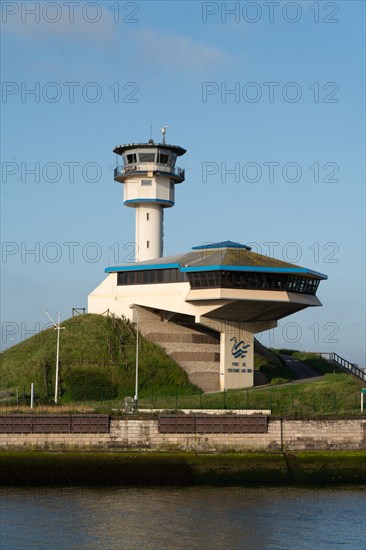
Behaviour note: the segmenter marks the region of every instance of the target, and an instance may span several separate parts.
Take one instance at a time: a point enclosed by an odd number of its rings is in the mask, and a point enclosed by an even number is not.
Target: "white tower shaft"
[[[163,253],[163,207],[158,204],[141,204],[136,207],[135,222],[135,247],[135,260],[140,262],[162,257]]]

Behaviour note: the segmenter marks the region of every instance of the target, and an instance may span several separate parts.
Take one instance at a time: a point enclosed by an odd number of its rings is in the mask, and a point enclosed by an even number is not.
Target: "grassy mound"
[[[256,370],[265,375],[268,381],[272,385],[282,384],[289,382],[293,380],[294,376],[293,372],[289,370],[285,364],[279,361],[279,364],[275,364],[267,359],[267,358],[257,353],[254,356],[254,366]]]
[[[135,379],[135,359],[136,333],[130,322],[93,314],[88,314],[70,318],[61,324],[65,327],[60,336],[60,384],[62,401],[72,401],[111,399],[133,394]],[[0,372],[1,389],[4,395],[6,389],[17,388],[20,396],[29,393],[30,385],[33,381],[37,397],[46,400],[52,397],[54,391],[57,331],[50,328],[1,353]],[[156,345],[140,337],[139,360],[139,388],[181,387],[186,392],[198,391],[196,387],[189,383],[187,374]]]

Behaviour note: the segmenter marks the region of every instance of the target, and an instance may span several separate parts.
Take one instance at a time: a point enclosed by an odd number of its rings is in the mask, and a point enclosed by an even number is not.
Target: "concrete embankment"
[[[128,451],[141,450],[179,452],[213,453],[244,452],[305,451],[366,450],[366,418],[333,418],[297,419],[275,418],[265,415],[243,415],[239,413],[222,415],[188,414],[161,415],[157,418],[148,417],[111,419],[106,415],[63,415],[52,417],[52,415],[10,415],[1,417],[4,423],[3,431],[0,435],[0,451],[25,450],[64,451],[77,450],[83,451],[102,450]],[[169,425],[162,426],[164,421],[169,419]]]
[[[255,486],[272,485],[283,486],[287,485],[304,486],[351,484],[366,484],[366,451],[347,451],[283,453],[243,453],[209,454],[160,452],[78,451],[51,452],[43,451],[1,451],[0,456],[0,485],[5,486],[160,486],[164,485],[181,486],[206,485],[227,486]]]

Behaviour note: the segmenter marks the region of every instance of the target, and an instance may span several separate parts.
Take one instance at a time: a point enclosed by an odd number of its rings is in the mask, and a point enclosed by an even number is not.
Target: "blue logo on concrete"
[[[245,345],[245,344],[244,340],[240,340],[238,343],[238,339],[236,337],[232,337],[229,342],[233,341],[234,343],[232,347],[231,353],[236,359],[245,357],[248,351],[247,348],[249,348],[250,344]]]

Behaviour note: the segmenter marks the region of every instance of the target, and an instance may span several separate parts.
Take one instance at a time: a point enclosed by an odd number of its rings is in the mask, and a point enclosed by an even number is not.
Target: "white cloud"
[[[189,37],[169,32],[158,32],[148,28],[136,29],[136,31],[130,34],[130,38],[134,43],[137,49],[139,55],[143,60],[158,66],[167,70],[176,68],[188,70],[198,70],[207,67],[214,67],[228,62],[228,56],[221,48],[208,45],[200,41],[195,40]]]
[[[30,9],[26,2],[14,3],[17,9],[14,13],[3,14],[2,32],[4,36],[13,34],[35,42],[40,42],[44,40],[55,39],[92,43],[99,47],[110,47],[117,39],[118,24],[113,21],[112,14],[104,9],[97,8],[101,11],[87,12],[83,12],[77,9],[71,14],[65,3],[59,3],[59,12],[54,8],[46,12],[41,11],[44,5],[40,1],[34,4],[35,13],[33,14],[24,11],[26,6]],[[58,5],[53,1],[52,6]]]

